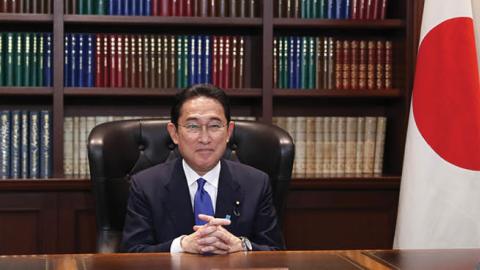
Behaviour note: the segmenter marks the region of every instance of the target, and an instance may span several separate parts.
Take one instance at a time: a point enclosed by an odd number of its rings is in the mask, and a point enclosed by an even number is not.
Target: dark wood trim
[[[75,178],[77,179],[57,178],[52,178],[50,179],[38,179],[34,180],[30,179],[17,179],[1,180],[0,191],[83,191],[87,191],[91,190],[91,182],[87,179]]]
[[[97,87],[93,88],[81,87],[70,87],[64,89],[64,95],[69,97],[78,96],[131,96],[152,97],[156,96],[165,97],[172,97],[182,89],[172,88],[165,89],[155,88],[101,88]],[[261,97],[262,93],[261,88],[244,88],[240,89],[226,89],[225,91],[229,96],[234,97]]]
[[[53,23],[55,17],[51,14],[40,14],[8,13],[0,13],[0,23],[13,23],[29,24],[36,23],[49,24]]]
[[[0,87],[0,95],[9,95],[20,96],[24,95],[33,96],[49,96],[53,95],[53,88],[49,87]]]
[[[263,42],[262,49],[262,67],[263,65],[262,74],[263,100],[262,101],[262,116],[261,121],[265,123],[272,123],[273,111],[272,91],[273,83],[273,24],[273,1],[263,1],[263,31],[262,38]]]
[[[78,24],[91,25],[95,24],[108,25],[126,25],[130,26],[153,25],[166,25],[181,26],[210,27],[214,26],[229,27],[255,27],[259,28],[262,27],[262,18],[236,18],[204,17],[172,17],[150,16],[118,16],[96,15],[64,15],[64,20],[66,24]]]
[[[336,97],[349,98],[347,97],[356,98],[360,97],[371,98],[399,98],[403,97],[403,91],[399,89],[370,90],[345,90],[337,89],[339,90],[316,89],[280,89],[276,88],[278,89],[273,89],[273,96],[276,97],[301,98],[308,97],[316,97],[321,98]]]
[[[276,28],[310,28],[323,29],[327,28],[329,29],[333,28],[338,29],[403,29],[406,25],[405,20],[397,19],[375,20],[341,20],[319,19],[305,19],[283,18],[274,18],[273,21],[273,26]]]

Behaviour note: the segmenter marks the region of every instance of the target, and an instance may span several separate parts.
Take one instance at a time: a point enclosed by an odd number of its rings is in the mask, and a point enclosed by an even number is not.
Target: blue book
[[[295,65],[296,63],[295,70],[295,88],[299,89],[300,88],[302,87],[301,82],[301,77],[302,73],[301,72],[301,68],[304,63],[302,61],[302,37],[296,37],[296,60]]]
[[[86,34],[87,40],[87,48],[86,59],[87,57],[86,66],[86,86],[89,87],[94,87],[95,62],[95,58],[94,60],[95,54],[95,48],[94,43],[96,39],[95,35],[91,34]]]
[[[196,59],[195,41],[196,37],[194,36],[189,36],[188,39],[188,52],[187,56],[188,66],[188,85],[192,85],[196,83],[196,70],[195,66],[196,64],[195,57]]]
[[[204,48],[202,58],[203,56],[203,62],[202,60],[203,66],[203,74],[204,78],[203,79],[203,83],[212,83],[211,72],[211,61],[212,61],[211,57],[212,57],[210,49],[211,40],[211,36],[203,36],[204,41],[203,44]]]
[[[351,0],[343,0],[344,2],[343,7],[344,5],[344,10],[343,17],[344,19],[348,19],[352,18],[350,16],[350,4]]]
[[[335,17],[337,19],[347,19],[343,16],[345,15],[345,10],[346,0],[336,0]]]
[[[77,86],[80,87],[84,87],[84,65],[85,67],[84,60],[84,50],[85,46],[84,45],[84,35],[82,34],[77,34],[77,44],[78,42],[77,49],[77,59],[76,63],[77,79]]]
[[[196,36],[196,46],[195,51],[196,49],[196,57],[195,74],[196,78],[195,79],[196,83],[202,83],[202,53],[203,55],[202,46],[202,36],[198,36],[200,35]]]
[[[28,171],[29,161],[29,147],[28,149],[29,141],[29,115],[28,111],[22,109],[21,114],[21,148],[20,156],[21,162],[21,168],[20,177],[25,179],[29,177],[28,175],[29,169]]]
[[[108,0],[108,4],[107,13],[109,15],[114,15],[114,4],[116,0]]]
[[[7,110],[2,110],[4,111],[0,111],[0,179],[6,179],[10,177],[10,146],[11,124],[11,112]]]
[[[20,151],[21,135],[20,133],[21,129],[20,122],[21,124],[20,114],[20,110],[15,110],[11,112],[11,130],[10,137],[11,135],[10,144],[10,156],[11,154],[10,160],[11,164],[10,165],[10,178],[20,178]]]
[[[114,8],[115,6],[115,13],[113,14],[118,15],[123,15],[123,10],[122,5],[123,1],[121,0],[113,0],[111,1],[115,1]]]
[[[144,10],[144,14],[142,15],[147,16],[151,16],[151,0],[144,0],[145,5]]]
[[[327,5],[327,19],[336,19],[336,1],[340,1],[338,0],[328,0]]]
[[[183,88],[183,71],[184,67],[183,56],[184,51],[183,48],[183,37],[181,36],[177,36],[176,41],[177,52],[176,57],[177,55],[177,61],[176,80],[176,87],[181,88]]]
[[[295,82],[296,76],[295,72],[296,62],[296,47],[297,49],[296,42],[296,38],[294,37],[289,37],[289,88],[295,88],[296,84],[296,80]]]
[[[134,15],[133,16],[137,15],[137,8],[138,10],[137,5],[138,7],[137,1],[139,0],[129,0],[131,6],[130,9],[130,15]]]
[[[129,13],[131,12],[130,6],[130,2],[132,1],[126,0],[120,0],[123,1],[122,5],[123,9],[122,14],[125,15],[133,15]]]
[[[45,55],[44,68],[44,85],[48,87],[54,86],[53,85],[53,73],[52,68],[53,62],[53,58],[52,49],[53,51],[52,34],[50,33],[46,33],[45,36],[46,41],[45,42],[45,46],[44,51]]]
[[[29,136],[30,134],[29,141],[29,178],[39,178],[40,173],[39,158],[39,150],[40,136],[39,132],[40,122],[40,116],[38,111],[30,111],[29,114],[30,121],[29,126]]]
[[[142,0],[135,0],[133,1],[137,1],[137,11],[136,15],[141,16],[144,14],[144,1]]]
[[[69,41],[70,53],[69,69],[70,77],[70,85],[68,86],[74,87],[78,86],[78,75],[76,70],[77,60],[77,52],[78,48],[77,41],[77,35],[75,34],[69,34],[70,36],[70,43]]]
[[[66,34],[64,40],[64,86],[66,87],[70,87],[71,85],[71,73],[70,64],[71,54],[70,56],[71,50],[71,46],[70,48],[71,42],[71,34]]]
[[[39,161],[40,169],[40,178],[46,178],[51,177],[52,168],[51,147],[51,125],[50,112],[46,110],[42,110],[40,113],[40,120],[39,133],[40,137],[39,146],[40,146],[39,153],[40,163]]]

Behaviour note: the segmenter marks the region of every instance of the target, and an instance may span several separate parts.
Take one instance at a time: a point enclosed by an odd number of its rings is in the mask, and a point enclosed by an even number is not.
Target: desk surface
[[[145,254],[92,254],[0,256],[0,269],[11,270],[23,269],[38,270],[129,270],[137,269],[141,270],[180,269],[198,270],[203,269],[233,270],[248,269],[262,270],[305,269],[353,270],[364,269],[382,270],[389,269],[420,269],[424,270],[435,269],[475,269],[480,261],[480,249],[478,250],[396,250],[374,251],[299,251],[239,253],[222,256],[204,256],[185,254],[177,254],[171,255],[167,253]]]

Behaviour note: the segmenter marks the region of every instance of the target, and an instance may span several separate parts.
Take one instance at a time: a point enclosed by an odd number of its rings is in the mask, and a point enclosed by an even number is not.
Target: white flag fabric
[[[396,229],[394,243],[394,248],[411,249],[438,248],[480,248],[480,87],[471,0],[425,0],[414,86],[412,97],[404,160]]]

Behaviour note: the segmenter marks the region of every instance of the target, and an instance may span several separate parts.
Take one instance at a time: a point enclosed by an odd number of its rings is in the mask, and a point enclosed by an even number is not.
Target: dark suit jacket
[[[123,250],[127,252],[169,252],[172,240],[181,235],[187,235],[193,233],[194,217],[186,177],[182,165],[182,158],[173,161],[157,165],[142,171],[132,177],[132,179],[122,242]],[[236,162],[221,159],[221,164],[216,205],[215,217],[224,218],[229,214],[233,223],[225,228],[235,235],[247,237],[252,243],[253,250],[275,250],[284,248],[281,232],[276,217],[268,175],[252,167]],[[239,206],[235,205],[238,200]]]

